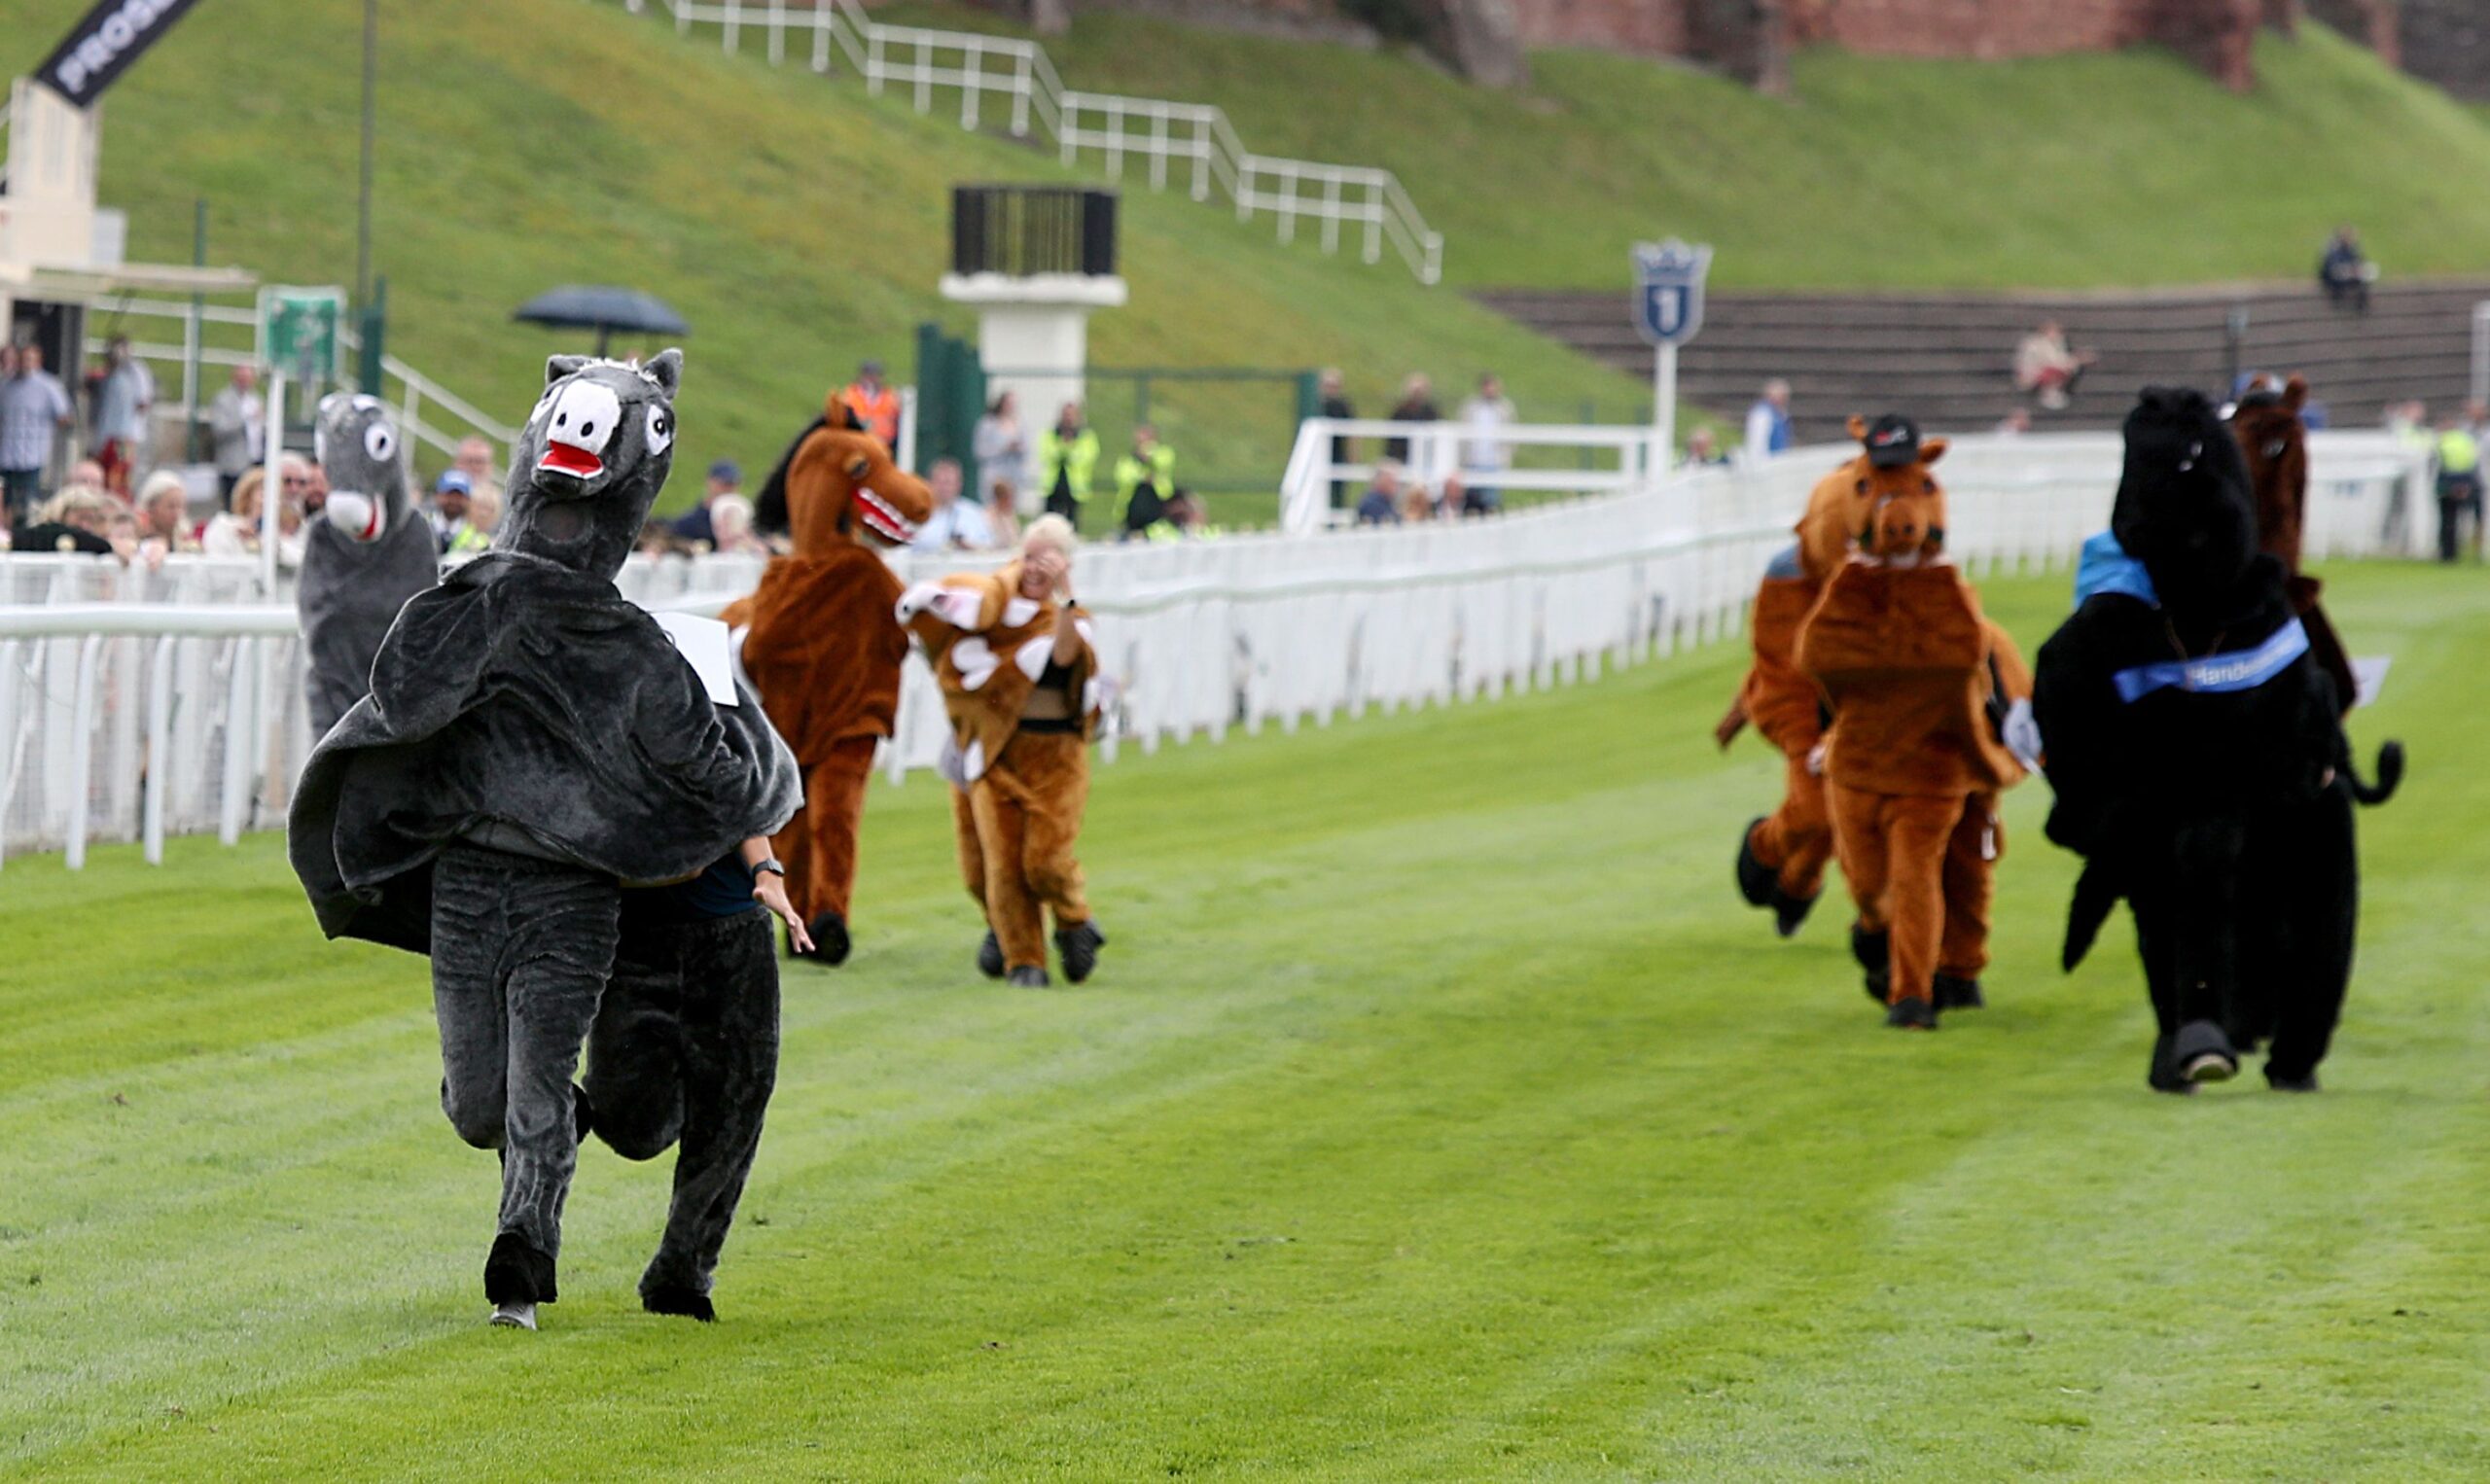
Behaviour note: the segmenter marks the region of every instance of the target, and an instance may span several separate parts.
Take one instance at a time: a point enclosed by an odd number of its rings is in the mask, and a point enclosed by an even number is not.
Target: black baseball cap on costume
[[[1900,413],[1889,413],[1879,417],[1870,427],[1864,441],[1871,463],[1876,468],[1898,468],[1916,462],[1921,442],[1920,431],[1914,421]]]

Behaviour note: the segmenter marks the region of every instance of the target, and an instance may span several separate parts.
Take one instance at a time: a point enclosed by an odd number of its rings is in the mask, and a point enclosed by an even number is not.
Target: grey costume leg
[[[572,1078],[616,952],[620,892],[614,880],[573,866],[456,844],[438,858],[434,885],[434,982],[444,1059],[443,1105],[454,1127],[470,1143],[502,1150],[504,1180],[498,1230],[515,1235],[545,1259],[535,1297],[552,1301],[551,1260],[558,1255],[560,1216],[576,1164],[577,1133]]]
[[[647,1160],[680,1139],[671,1204],[662,1240],[639,1286],[651,1308],[706,1315],[705,1296],[757,1150],[777,1067],[780,987],[770,914],[755,911],[694,924],[633,926],[624,931],[611,985],[590,1035],[587,1082],[600,1136],[624,1157]]]

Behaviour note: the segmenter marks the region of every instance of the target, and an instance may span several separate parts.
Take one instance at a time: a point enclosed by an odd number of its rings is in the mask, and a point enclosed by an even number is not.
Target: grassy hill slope
[[[2367,876],[2361,966],[2322,1095],[2292,1099],[2247,1078],[2183,1102],[2144,1089],[2152,1022],[2123,926],[2069,979],[2055,962],[2074,861],[2042,839],[2045,783],[2010,795],[1988,1007],[1920,1038],[1888,1032],[1861,993],[1837,894],[1786,944],[1733,895],[1730,843],[1782,782],[1765,746],[1717,752],[1705,731],[1745,660],[1726,643],[1585,687],[1125,757],[1099,771],[1082,854],[1111,947],[1087,986],[1032,994],[977,978],[944,789],[929,777],[872,791],[851,965],[786,973],[784,1061],[759,1163],[724,1258],[715,1326],[642,1315],[631,1289],[659,1226],[672,1159],[630,1166],[592,1143],[568,1206],[561,1298],[538,1335],[487,1330],[477,1274],[491,1228],[495,1163],[444,1126],[425,966],[403,953],[320,939],[274,838],[176,840],[160,870],[115,846],[74,876],[53,857],[10,861],[0,910],[0,1477],[48,1480],[2479,1480],[2488,1475],[2490,1102],[2484,1099],[2490,775],[2472,765],[2490,597],[2475,573],[2412,565],[2330,569],[2329,605],[2359,650],[2398,661],[2361,740],[2403,736],[2416,761],[2401,797],[2360,820]],[[2064,575],[1984,584],[1987,606],[2032,649],[2065,611]]]
[[[567,280],[635,283],[666,297],[692,324],[679,465],[688,475],[721,453],[765,465],[862,355],[878,354],[907,375],[916,323],[931,318],[971,333],[974,321],[934,293],[947,259],[947,188],[960,180],[1085,178],[1024,147],[917,117],[904,102],[728,57],[613,5],[547,0],[389,0],[384,6],[374,261],[390,281],[393,349],[508,421],[533,406],[548,351],[584,348],[580,339],[509,323],[510,310],[537,290]],[[224,0],[196,12],[117,88],[105,105],[104,199],[130,211],[133,258],[188,262],[193,197],[210,200],[210,261],[244,265],[276,281],[345,282],[353,276],[360,8],[344,0]],[[1222,212],[1141,191],[1127,197],[1125,255],[1132,303],[1095,319],[1092,356],[1109,365],[1347,366],[1363,403],[1380,411],[1391,384],[1414,367],[1453,381],[1494,365],[1551,416],[1599,396],[1620,415],[1637,385],[1405,273],[1281,247]],[[1267,387],[1156,390],[1152,409],[1195,472],[1242,463],[1275,479],[1293,432],[1294,395]],[[71,13],[58,0],[0,0],[0,68],[32,66]],[[1120,440],[1123,406],[1102,390],[1098,422]],[[699,487],[689,476],[672,486],[676,505]]]
[[[1534,53],[1532,85],[1515,95],[1480,90],[1405,57],[1240,36],[1204,46],[1195,31],[1127,15],[1089,14],[1049,46],[1073,85],[1221,103],[1252,149],[1391,166],[1446,240],[1446,276],[1457,284],[1607,288],[1626,282],[1626,243],[1670,232],[1717,244],[1716,283],[1736,288],[1940,288],[2172,284],[2309,273],[2328,231],[2352,221],[2391,273],[2477,271],[2490,257],[2490,199],[2472,186],[2490,167],[2486,114],[2381,64],[2371,53],[2312,23],[2295,42],[2269,33],[2258,46],[2259,89],[2236,96],[2160,50],[1981,63],[1858,56],[1817,48],[1796,59],[1792,96],[1775,99],[1691,69],[1590,51]],[[955,4],[909,4],[888,14],[929,23],[1007,29],[986,13]]]

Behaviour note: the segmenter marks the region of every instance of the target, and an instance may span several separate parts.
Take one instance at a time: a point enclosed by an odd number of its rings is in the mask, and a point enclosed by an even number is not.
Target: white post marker
[[[1690,245],[1673,237],[1658,243],[1639,243],[1632,249],[1637,270],[1636,324],[1645,338],[1654,346],[1654,398],[1652,477],[1664,480],[1674,466],[1675,412],[1678,348],[1695,337],[1703,323],[1705,282],[1713,249],[1708,245]]]
[[[274,601],[277,590],[277,558],[280,528],[281,477],[284,415],[287,381],[281,362],[271,367],[268,388],[267,428],[260,518],[262,592],[267,601]]]

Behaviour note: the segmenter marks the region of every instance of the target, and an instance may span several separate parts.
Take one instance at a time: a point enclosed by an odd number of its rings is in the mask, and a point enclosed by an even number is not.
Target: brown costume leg
[[[1885,795],[1881,800],[1886,849],[1886,902],[1891,934],[1891,979],[1888,1003],[1932,998],[1933,979],[1946,924],[1946,904],[1943,880],[1949,841],[1966,809],[1962,796]]]
[[[847,921],[857,869],[857,838],[876,740],[865,736],[839,742],[829,757],[806,770],[804,808],[772,844],[790,869],[789,893],[799,913],[809,922],[827,910]]]
[[[984,900],[988,921],[1002,946],[1008,970],[1046,967],[1048,961],[1041,903],[1028,888],[1022,869],[1027,814],[1003,761],[999,760],[972,788],[971,800],[985,869]]]
[[[1808,770],[1804,754],[1786,757],[1785,796],[1778,809],[1756,826],[1750,836],[1750,848],[1759,863],[1775,871],[1781,891],[1795,899],[1811,900],[1821,892],[1823,872],[1834,849],[1825,781]]]
[[[1944,923],[1937,965],[1938,972],[1964,979],[1976,979],[1988,963],[1988,939],[1995,864],[2004,855],[2005,833],[1995,794],[1970,795],[1947,844],[1942,876]]]
[[[1084,875],[1074,852],[1088,791],[1087,743],[1077,735],[1024,734],[1015,738],[1006,755],[1026,814],[1020,860],[1022,876],[1030,893],[1052,912],[1055,930],[1062,931],[1089,921]]]
[[[1827,782],[1823,786],[1830,807],[1832,840],[1858,910],[1858,929],[1872,934],[1886,931],[1888,920],[1886,890],[1888,866],[1887,823],[1885,817],[1886,796]]]

